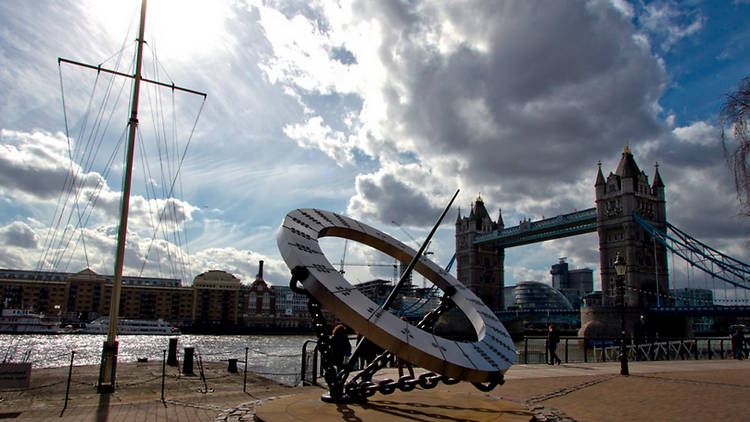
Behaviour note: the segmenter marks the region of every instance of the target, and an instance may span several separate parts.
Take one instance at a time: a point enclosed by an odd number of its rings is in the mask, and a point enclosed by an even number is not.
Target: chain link
[[[329,400],[333,402],[343,402],[347,401],[356,402],[364,401],[376,393],[386,395],[394,393],[397,389],[404,392],[410,392],[418,386],[424,389],[433,389],[441,382],[447,385],[457,384],[461,380],[451,378],[431,372],[424,373],[415,378],[409,375],[400,377],[398,381],[387,379],[374,383],[372,379],[376,372],[385,367],[393,356],[391,352],[386,351],[377,356],[370,364],[348,382],[345,381],[349,373],[345,366],[339,369],[332,361],[332,346],[326,321],[321,304],[303,288],[297,286],[297,282],[305,279],[309,273],[305,267],[295,267],[292,271],[292,277],[290,283],[292,290],[308,297],[308,307],[312,320],[312,329],[317,338],[318,343],[317,347],[321,357],[321,367],[324,378],[329,388]],[[450,297],[455,290],[451,289],[445,293],[438,307],[426,314],[417,325],[418,328],[429,331],[442,314],[455,306]],[[502,373],[498,372],[493,374],[487,384],[473,383],[475,387],[481,391],[487,392],[504,383],[504,377]]]

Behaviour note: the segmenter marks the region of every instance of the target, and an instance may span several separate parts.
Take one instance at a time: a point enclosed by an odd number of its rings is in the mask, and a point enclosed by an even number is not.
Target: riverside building
[[[181,280],[149,277],[123,277],[120,304],[120,317],[132,319],[163,319],[181,327],[183,331],[234,332],[268,331],[279,328],[288,329],[309,329],[310,323],[306,297],[292,292],[288,287],[270,285],[263,280],[263,261],[260,261],[258,274],[251,284],[243,284],[238,278],[224,271],[211,270],[197,275],[190,286],[183,286]],[[76,273],[28,271],[24,270],[0,269],[0,307],[12,309],[29,309],[52,316],[59,316],[64,323],[75,324],[88,322],[109,313],[113,281],[113,276],[98,274],[89,269]]]

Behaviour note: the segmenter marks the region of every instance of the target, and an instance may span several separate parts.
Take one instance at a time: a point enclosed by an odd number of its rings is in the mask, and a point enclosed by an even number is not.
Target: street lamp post
[[[624,281],[627,265],[625,261],[622,257],[619,252],[618,252],[613,265],[616,273],[619,284],[620,309],[621,319],[621,331],[620,354],[621,371],[620,374],[625,376],[629,375],[628,361],[626,349],[625,311]]]

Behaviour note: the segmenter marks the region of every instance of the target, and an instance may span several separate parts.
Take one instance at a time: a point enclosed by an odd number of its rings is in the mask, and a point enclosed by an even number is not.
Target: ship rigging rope
[[[55,214],[58,215],[56,223],[50,225],[51,236],[48,232],[48,240],[45,244],[44,253],[40,261],[40,271],[47,261],[47,257],[52,247],[57,251],[52,259],[52,268],[58,268],[73,236],[81,222],[86,209],[90,206],[92,200],[98,198],[98,194],[90,198],[82,214],[79,214],[78,223],[69,235],[70,226],[73,215],[72,211],[68,212],[65,227],[60,235],[60,226],[66,213],[66,209],[72,198],[76,205],[81,194],[81,189],[75,189],[75,181],[82,173],[87,174],[91,169],[94,154],[92,136],[90,134],[83,147],[79,149],[80,154],[69,153],[71,160],[71,171],[66,173],[66,178],[61,195],[63,207],[56,209]],[[83,139],[99,79],[100,74],[97,74],[96,82],[92,90],[81,127],[78,139]],[[99,107],[101,111],[105,107],[111,93],[113,83],[111,79],[104,96],[104,104]],[[66,121],[66,137],[69,147],[71,138],[69,134],[67,122],[67,110],[63,110]],[[63,97],[63,106],[65,107],[62,71],[59,63],[61,86],[61,93]],[[102,113],[100,110],[94,126],[100,129]],[[78,154],[77,160],[84,163],[80,166],[76,166],[75,161]],[[120,88],[118,99],[122,94],[124,83]],[[106,128],[108,127],[112,117],[110,113]],[[98,154],[99,147],[95,150]]]
[[[75,188],[75,180],[81,170],[87,170],[89,166],[85,163],[77,171],[75,166],[76,158],[72,152],[67,110],[65,98],[61,61],[58,59],[58,65],[63,109],[65,121],[66,139],[68,147],[69,158],[71,162],[71,171],[66,173],[62,191],[60,196],[46,237],[45,246],[39,260],[38,269],[43,269],[51,248],[55,246],[58,252],[53,260],[53,268],[58,267],[70,241],[64,241],[72,218],[72,210],[69,214],[65,229],[61,235],[58,243],[55,242],[68,203]],[[78,139],[82,139],[88,125],[88,119],[93,102],[100,75],[98,71],[95,81],[80,128]],[[83,227],[80,223],[85,213],[80,211],[79,204],[80,191],[76,191],[74,202],[78,215],[78,226],[81,226],[81,236],[83,236]],[[123,52],[127,43],[127,37],[125,37],[118,52],[109,57],[107,61],[117,56],[115,67],[119,67]],[[84,162],[82,158],[85,152],[91,144],[92,136],[88,136],[86,147],[80,149],[82,157],[77,161]],[[112,79],[106,91],[105,100],[109,99],[113,84]],[[99,122],[104,107],[100,107],[100,111],[96,118]],[[88,267],[88,255],[84,244],[84,252]],[[89,152],[87,162],[91,160],[91,154]],[[72,237],[77,230],[77,227],[70,236]],[[122,92],[122,85],[120,91],[119,99]],[[100,126],[95,121],[94,126]],[[91,135],[95,134],[92,129]],[[110,116],[107,126],[111,120]],[[60,249],[64,243],[65,247]],[[62,208],[59,206],[62,201]]]
[[[117,144],[101,170],[93,169],[106,138],[111,138],[108,134],[112,122],[127,86],[127,78],[123,78],[121,83],[115,82],[116,76],[111,76],[103,89],[101,63],[86,105],[78,122],[79,133],[75,137],[70,134],[70,119],[63,78],[62,61],[58,60],[60,85],[70,168],[66,175],[47,234],[37,267],[40,272],[47,266],[57,271],[66,271],[72,260],[80,258],[76,252],[82,244],[87,268],[90,262],[83,231],[94,213],[94,207],[106,185],[118,152],[124,152],[123,146],[129,125],[124,126]],[[170,271],[173,275],[180,273],[182,278],[190,277],[189,261],[186,257],[188,241],[187,230],[184,224],[180,224],[177,214],[180,210],[174,196],[175,192],[182,193],[182,184],[179,177],[200,117],[205,105],[206,95],[204,94],[183,149],[180,152],[174,81],[171,88],[171,101],[163,99],[163,87],[170,85],[157,83],[145,85],[154,89],[144,90],[153,119],[153,129],[161,179],[161,195],[157,195],[156,182],[146,187],[146,201],[150,211],[152,235],[146,255],[146,260],[155,248],[156,237],[160,228],[165,241]],[[154,180],[148,160],[149,155],[144,147],[143,130],[137,132],[144,177],[147,181]],[[153,55],[153,71],[157,79],[162,74],[169,75],[156,56],[154,48],[149,47]],[[104,62],[112,61],[115,57],[115,71],[119,71],[127,44],[125,39],[120,50]],[[99,173],[101,178],[96,186],[86,186],[82,181],[92,173]],[[144,258],[138,276],[142,276],[146,262]],[[84,206],[79,205],[84,194],[86,199]],[[161,259],[156,258],[161,275]],[[134,57],[130,65],[133,70],[135,63]],[[158,214],[158,221],[154,221],[153,214]],[[171,113],[171,121],[167,124],[167,118]],[[171,221],[175,226],[168,226]],[[63,262],[67,254],[67,262]],[[158,207],[155,212],[153,205]]]

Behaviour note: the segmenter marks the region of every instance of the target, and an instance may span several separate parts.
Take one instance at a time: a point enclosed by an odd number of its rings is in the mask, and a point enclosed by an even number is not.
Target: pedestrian
[[[549,354],[549,365],[554,365],[555,360],[559,366],[562,360],[557,356],[556,352],[557,344],[560,342],[559,333],[554,325],[549,325],[548,329],[547,338],[547,347]]]
[[[400,378],[404,376],[404,372],[403,369],[405,366],[408,370],[411,377],[412,378],[416,377],[415,376],[414,371],[412,365],[408,362],[398,357],[397,358],[397,365],[399,377]],[[401,316],[401,320],[406,322],[407,320],[405,316]]]
[[[731,344],[733,355],[735,359],[742,360],[744,356],[744,336],[742,327],[735,327],[735,329],[731,336]]]
[[[331,340],[331,361],[337,368],[339,370],[343,368],[346,361],[346,357],[351,354],[351,345],[348,338],[346,325],[339,324],[334,327],[330,340]]]

